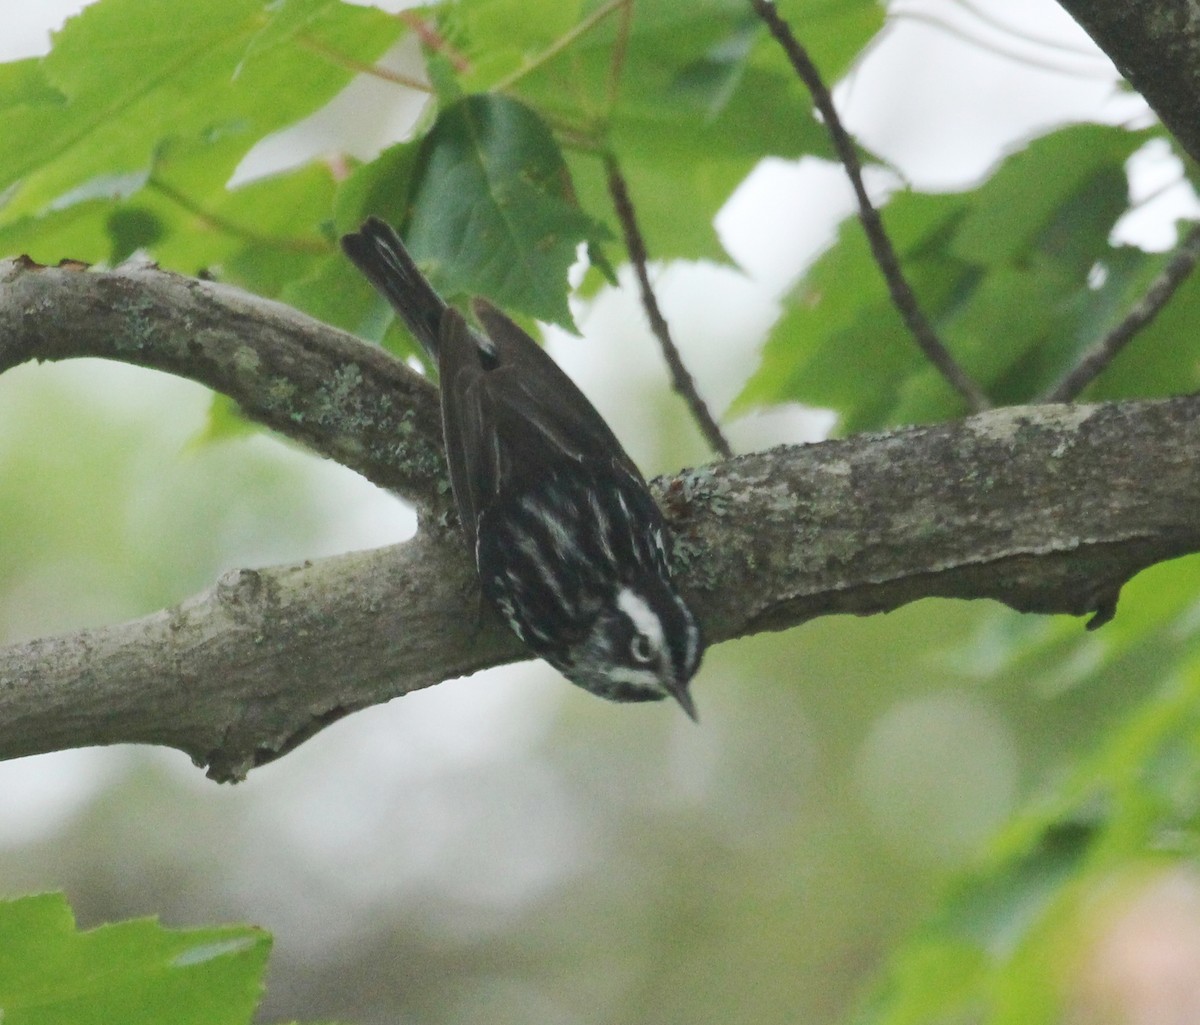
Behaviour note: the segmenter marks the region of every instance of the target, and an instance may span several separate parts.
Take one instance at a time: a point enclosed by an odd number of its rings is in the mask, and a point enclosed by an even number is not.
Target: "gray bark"
[[[522,657],[522,649],[480,601],[469,561],[452,523],[440,456],[435,392],[387,354],[293,311],[231,289],[143,267],[101,272],[44,268],[13,261],[0,265],[0,371],[30,359],[105,356],[186,376],[234,396],[247,415],[346,464],[417,503],[424,515],[417,538],[398,547],[290,566],[235,572],[179,606],[130,623],[0,648],[0,758],[118,741],[156,743],[183,749],[219,780],[238,779],[348,712],[453,677]],[[1161,401],[1009,408],[958,421],[748,455],[654,482],[675,531],[678,572],[711,642],[787,627],[832,612],[874,613],[925,597],[990,598],[1028,612],[1112,615],[1121,584],[1147,565],[1200,549],[1200,465],[1200,397]]]
[[[1194,160],[1200,160],[1200,4],[1195,0],[1059,0],[1060,5],[1071,15],[1113,61],[1119,71],[1146,100],[1183,149]]]

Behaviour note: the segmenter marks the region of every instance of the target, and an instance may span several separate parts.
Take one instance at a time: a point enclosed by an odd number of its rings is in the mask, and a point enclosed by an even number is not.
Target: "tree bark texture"
[[[1132,87],[1141,94],[1187,154],[1200,161],[1200,4],[1193,0],[1059,0],[1060,4],[1110,58]]]
[[[416,503],[423,516],[417,537],[399,546],[294,565],[229,572],[206,592],[138,621],[0,648],[0,758],[119,741],[163,744],[186,751],[216,779],[237,780],[350,711],[523,655],[523,649],[480,600],[469,558],[455,528],[441,459],[436,394],[429,384],[382,351],[284,307],[229,288],[141,266],[103,272],[41,267],[22,260],[0,263],[0,372],[27,360],[101,356],[180,374],[233,396],[248,416],[337,460]],[[711,642],[794,626],[821,614],[881,612],[924,597],[990,598],[1027,612],[1112,615],[1121,585],[1145,566],[1200,549],[1200,397],[1173,400],[1007,408],[956,421],[746,455],[653,482],[674,531],[678,574]]]

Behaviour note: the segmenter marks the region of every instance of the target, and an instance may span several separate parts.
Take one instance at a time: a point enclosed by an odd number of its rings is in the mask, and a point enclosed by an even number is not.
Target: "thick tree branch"
[[[448,544],[420,536],[407,544],[285,567],[227,572],[212,588],[172,608],[128,623],[0,648],[0,759],[89,745],[129,742],[160,744],[185,751],[216,780],[237,780],[353,710],[453,677],[521,657],[520,644],[480,604],[473,571],[459,543]]]
[[[1200,21],[1195,0],[1155,0],[1151,2],[1131,2],[1127,0],[1059,0],[1060,5],[1071,15],[1113,61],[1119,71],[1144,98],[1187,153],[1195,160],[1200,160]]]
[[[681,579],[712,642],[793,625],[828,612],[881,612],[923,597],[993,598],[1025,611],[1111,614],[1121,584],[1146,565],[1200,549],[1200,397],[1087,406],[1046,405],[988,412],[966,420],[744,456],[657,483],[674,528]],[[417,539],[394,548],[291,566],[229,573],[208,592],[138,621],[0,648],[0,758],[86,745],[126,742],[160,743],[186,751],[219,779],[237,779],[348,712],[457,675],[523,657],[518,644],[480,603],[469,559],[457,537],[428,517]],[[98,273],[9,266],[0,268],[0,369],[25,359],[96,355],[162,368],[231,391],[248,413],[355,467],[381,485],[436,500],[444,487],[430,452],[439,434],[430,389],[384,353],[278,305],[150,269]]]
[[[192,379],[234,399],[248,417],[345,465],[413,502],[420,511],[442,513],[451,508],[441,450],[440,411],[435,387],[382,350],[276,303],[225,285],[188,278],[145,265],[128,265],[111,272],[89,272],[73,267],[42,267],[25,260],[0,260],[0,373],[28,360],[52,361],[85,356],[104,357]]]

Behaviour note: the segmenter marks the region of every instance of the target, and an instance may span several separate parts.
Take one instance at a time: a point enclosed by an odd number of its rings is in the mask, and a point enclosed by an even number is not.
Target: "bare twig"
[[[659,342],[670,371],[674,390],[684,398],[711,448],[724,458],[730,458],[733,453],[729,444],[696,387],[671,336],[669,327],[660,309],[649,278],[646,247],[636,220],[636,215],[625,180],[616,161],[610,154],[605,159],[609,192],[618,218],[621,224],[626,247],[639,282],[642,302],[654,334]]]
[[[852,184],[859,206],[859,214],[874,257],[884,276],[892,301],[925,356],[947,381],[964,399],[972,412],[989,408],[990,402],[980,387],[956,361],[930,325],[900,267],[898,257],[884,228],[879,214],[868,196],[863,180],[861,167],[854,145],[840,119],[829,91],[815,65],[776,10],[772,0],[750,0],[751,6],[786,53],[796,72],[809,90],[830,134],[834,146]]]
[[[926,25],[943,32],[968,45],[977,47],[994,55],[1029,67],[1052,73],[1081,77],[1085,75],[1106,81],[1111,80],[1111,66],[1103,61],[1103,56],[1097,52],[1089,66],[1070,65],[1061,60],[1046,59],[1025,53],[1001,40],[1006,36],[989,38],[986,32],[968,28],[939,15],[916,8],[891,7],[888,12],[891,20],[905,20]],[[1063,56],[1082,61],[1086,56],[1073,51]],[[1045,45],[1031,39],[1026,41],[1033,45]]]
[[[1096,377],[1100,375],[1139,331],[1148,326],[1192,271],[1200,257],[1200,223],[1196,223],[1190,230],[1162,270],[1151,283],[1140,300],[1115,327],[1081,357],[1078,363],[1045,395],[1044,402],[1065,402],[1076,398]]]

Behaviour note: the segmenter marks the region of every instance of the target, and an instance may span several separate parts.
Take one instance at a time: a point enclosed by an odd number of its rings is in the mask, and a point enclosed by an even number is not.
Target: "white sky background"
[[[1040,42],[998,29],[956,0],[900,0],[893,9],[910,15],[892,28],[836,93],[848,125],[867,146],[891,161],[917,187],[951,189],[975,181],[1008,149],[1049,126],[1080,120],[1124,121],[1146,116],[1142,101],[1118,92],[1114,69],[1052,0],[970,0],[987,15]],[[551,673],[524,666],[497,670],[488,685],[438,688],[362,715],[286,758],[288,774],[260,771],[262,786],[239,788],[238,799],[255,802],[321,862],[321,843],[313,822],[335,823],[342,832],[330,872],[346,881],[346,833],[382,817],[366,805],[407,781],[426,778],[433,764],[452,770],[511,759],[553,714],[558,694],[568,688]],[[710,266],[674,266],[659,272],[660,301],[703,392],[722,409],[754,367],[755,352],[777,312],[776,299],[827,241],[836,223],[850,210],[850,192],[840,169],[806,161],[799,165],[770,160],[738,191],[717,222],[723,240],[747,274]],[[678,438],[660,452],[653,441],[661,428],[666,376],[632,289],[601,296],[580,318],[583,330],[605,338],[604,346],[556,336],[551,349],[627,440],[635,458],[651,473],[672,468],[664,461],[678,455]],[[82,751],[0,764],[0,847],[46,831],[103,783],[113,752]],[[398,95],[391,84],[365,80],[304,129],[268,143],[257,157],[294,162],[309,152],[350,151],[367,157],[401,133],[414,108],[381,113]],[[296,557],[388,543],[411,529],[393,501],[357,477],[325,463],[314,464],[314,487],[337,500],[325,549]],[[80,5],[69,0],[0,0],[0,61],[46,51],[50,29]],[[1173,239],[1172,218],[1195,210],[1189,188],[1167,189],[1126,227],[1131,236],[1152,248],[1166,247]],[[730,432],[739,450],[815,435],[822,425],[796,411],[734,423]],[[1151,155],[1138,162],[1134,193],[1149,195],[1180,176],[1176,164]],[[465,828],[446,821],[433,800],[423,830],[434,858],[446,831]],[[161,377],[146,402],[177,405],[177,383]],[[368,793],[340,781],[362,775],[367,762],[377,785]],[[496,862],[506,886],[520,883],[503,857]],[[195,769],[171,755],[186,777],[208,787]],[[126,367],[109,372],[115,389],[130,380]],[[404,43],[393,58],[411,60],[411,43]],[[293,776],[293,788],[274,787],[280,775]],[[127,390],[147,395],[146,377]],[[704,459],[703,449],[693,440],[691,459]]]

